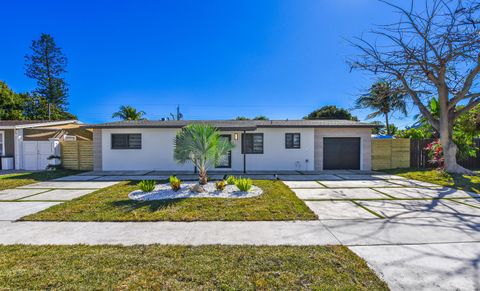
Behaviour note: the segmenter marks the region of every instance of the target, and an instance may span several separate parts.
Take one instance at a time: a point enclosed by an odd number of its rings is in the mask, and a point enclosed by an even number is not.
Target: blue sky
[[[159,119],[169,115],[179,103],[186,119],[229,119],[240,115],[251,117],[264,114],[272,119],[299,119],[314,109],[331,104],[351,109],[355,97],[375,80],[363,72],[350,72],[346,59],[356,53],[347,41],[368,31],[373,25],[394,22],[398,17],[390,8],[375,0],[283,0],[188,1],[182,0],[160,1],[87,1],[6,1],[2,3],[0,59],[0,80],[5,80],[15,91],[28,91],[34,89],[35,83],[24,75],[24,55],[29,52],[30,43],[43,32],[52,34],[69,59],[68,72],[65,76],[70,86],[70,110],[85,122],[101,122],[111,120],[111,115],[120,105],[129,104],[147,112],[148,119]],[[409,118],[401,118],[394,121],[401,126],[409,123]],[[362,120],[368,112],[354,111]]]

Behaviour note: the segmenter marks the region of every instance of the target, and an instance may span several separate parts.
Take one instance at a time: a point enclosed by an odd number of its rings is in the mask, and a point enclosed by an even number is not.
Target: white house
[[[345,120],[247,120],[229,120],[155,121],[143,120],[141,121],[124,121],[90,125],[85,127],[93,129],[94,157],[94,170],[100,171],[127,170],[188,171],[195,171],[191,164],[178,164],[174,159],[174,139],[177,132],[190,123],[200,123],[209,124],[219,129],[223,137],[231,140],[236,145],[230,155],[214,170],[225,171],[274,171],[291,170],[316,171],[338,169],[371,170],[371,130],[374,125],[360,122]]]

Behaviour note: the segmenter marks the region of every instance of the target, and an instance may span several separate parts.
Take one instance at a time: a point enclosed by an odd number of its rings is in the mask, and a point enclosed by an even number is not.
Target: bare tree
[[[396,10],[400,16],[399,22],[393,24],[378,26],[365,37],[358,37],[351,44],[361,52],[349,61],[352,69],[361,69],[391,80],[400,82],[421,113],[439,134],[441,143],[444,149],[446,171],[457,173],[472,173],[458,164],[456,159],[457,147],[452,140],[454,120],[480,103],[480,90],[478,82],[480,71],[480,4],[478,0],[428,0],[416,1],[412,0],[408,8],[401,7],[385,0],[379,0]],[[440,113],[438,118],[431,114],[424,102],[433,95],[439,97]]]

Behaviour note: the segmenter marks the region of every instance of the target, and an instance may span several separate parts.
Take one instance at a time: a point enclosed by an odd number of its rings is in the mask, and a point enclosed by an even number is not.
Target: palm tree
[[[406,93],[398,87],[390,82],[381,81],[373,84],[368,93],[359,97],[356,101],[356,108],[358,109],[369,108],[375,110],[375,111],[367,116],[368,119],[374,118],[383,114],[385,118],[385,127],[389,136],[391,133],[391,128],[389,122],[389,115],[398,110],[406,116],[407,112],[405,98],[406,100]]]
[[[199,171],[199,184],[204,186],[207,182],[207,172],[210,167],[219,163],[233,148],[234,144],[227,140],[221,138],[218,129],[209,125],[203,124],[190,124],[177,133],[175,141],[174,158],[177,162],[183,164],[190,160]]]
[[[123,120],[144,120],[143,116],[146,114],[144,111],[138,111],[133,107],[129,105],[121,105],[118,112],[113,113],[112,118],[119,118]]]
[[[428,104],[427,108],[434,117],[438,118],[440,114],[440,105],[438,99],[434,97],[432,97],[432,98]],[[424,126],[428,126],[429,124],[428,119],[421,114],[419,113],[414,116],[414,120],[418,121],[417,122],[417,124]]]

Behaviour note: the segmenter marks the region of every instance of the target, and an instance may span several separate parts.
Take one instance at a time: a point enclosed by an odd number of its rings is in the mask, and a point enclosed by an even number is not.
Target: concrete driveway
[[[12,189],[8,189],[0,191],[0,221],[14,221],[24,216],[38,212],[63,202],[71,200],[93,192],[106,187],[111,186],[119,182],[93,181],[85,181],[79,180],[74,176],[70,176],[54,180],[36,183]]]
[[[355,174],[318,175],[313,181],[298,180],[285,182],[318,216],[321,222],[338,240],[367,261],[377,274],[387,282],[392,290],[480,290],[480,202],[478,194],[457,190],[428,183],[406,179],[397,176],[376,174],[368,175]]]

